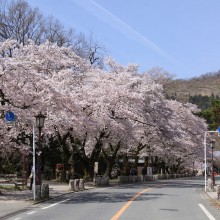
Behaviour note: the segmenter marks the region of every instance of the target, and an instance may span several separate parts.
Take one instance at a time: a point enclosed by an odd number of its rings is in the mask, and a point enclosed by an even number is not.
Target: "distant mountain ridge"
[[[168,99],[174,99],[181,102],[185,103],[190,101],[191,97],[198,96],[206,96],[210,97],[212,96],[219,97],[220,95],[220,69],[218,72],[208,73],[203,75],[199,77],[195,77],[187,80],[172,80],[168,83],[164,85],[164,90],[165,94]]]

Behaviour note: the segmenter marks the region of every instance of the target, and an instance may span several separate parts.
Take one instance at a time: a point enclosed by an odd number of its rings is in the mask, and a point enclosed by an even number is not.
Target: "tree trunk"
[[[106,161],[107,163],[107,167],[105,171],[105,176],[108,176],[109,178],[113,177],[111,175],[114,163],[114,161],[110,159],[111,160]]]

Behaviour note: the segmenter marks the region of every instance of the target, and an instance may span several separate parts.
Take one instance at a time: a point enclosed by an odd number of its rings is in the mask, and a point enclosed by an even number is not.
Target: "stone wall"
[[[161,180],[166,179],[170,179],[186,177],[190,177],[193,175],[181,174],[159,174],[155,175],[151,175],[137,176],[119,176],[118,178],[119,184],[130,183],[140,182],[151,181]]]
[[[107,186],[109,185],[109,177],[102,176],[104,177],[96,177],[94,178],[94,182],[96,187]]]

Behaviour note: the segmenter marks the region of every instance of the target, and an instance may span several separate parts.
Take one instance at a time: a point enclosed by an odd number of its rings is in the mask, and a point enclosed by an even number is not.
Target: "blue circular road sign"
[[[13,112],[9,111],[5,114],[5,119],[8,121],[14,121],[15,120],[15,116]]]

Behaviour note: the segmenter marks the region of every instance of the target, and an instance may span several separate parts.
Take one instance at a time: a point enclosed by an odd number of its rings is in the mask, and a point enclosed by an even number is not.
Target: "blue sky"
[[[201,75],[208,72],[214,72],[220,70],[220,1],[218,0],[150,0],[50,0],[27,0],[31,6],[37,6],[44,15],[52,15],[57,18],[65,25],[85,34],[93,33],[93,37],[106,48],[108,54],[121,64],[135,63],[139,65],[140,72],[146,71],[154,67],[160,67],[169,72],[176,75],[176,78],[185,79]]]

